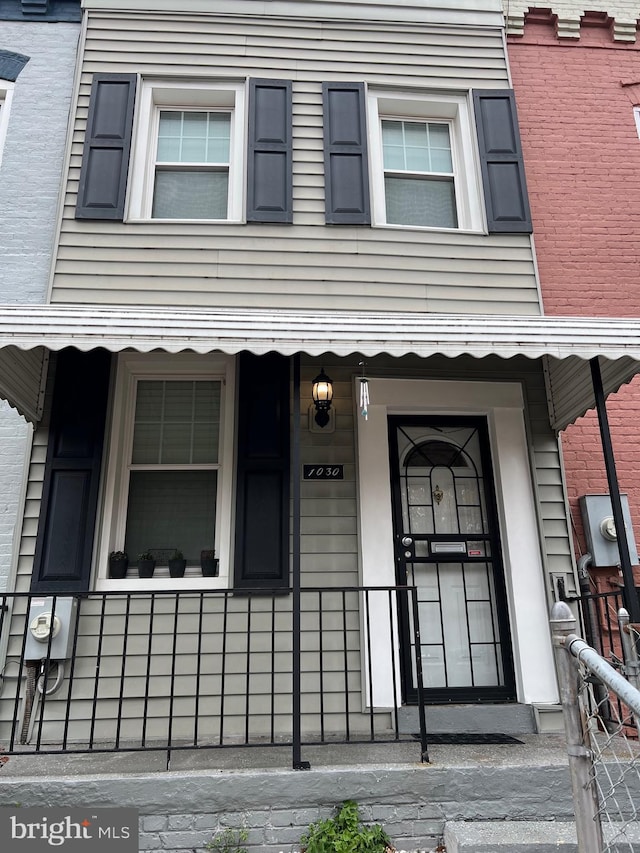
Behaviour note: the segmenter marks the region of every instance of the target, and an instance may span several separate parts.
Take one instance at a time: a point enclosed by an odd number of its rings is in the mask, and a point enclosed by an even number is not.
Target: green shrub
[[[360,820],[357,802],[348,800],[343,803],[335,817],[312,823],[301,839],[304,850],[308,853],[382,853],[393,849],[389,838],[380,825],[364,826]]]

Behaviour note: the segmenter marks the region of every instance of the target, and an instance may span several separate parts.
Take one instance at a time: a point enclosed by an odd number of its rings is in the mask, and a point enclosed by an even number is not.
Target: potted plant
[[[121,579],[125,578],[127,573],[129,561],[127,553],[123,551],[112,551],[109,555],[109,578]]]
[[[151,578],[154,573],[156,561],[154,555],[148,550],[141,553],[137,556],[137,561],[138,573],[140,578]]]
[[[186,560],[182,552],[176,549],[168,561],[170,577],[175,578],[180,578],[184,576],[186,567]]]
[[[215,556],[215,553],[213,549],[203,549],[201,552],[201,567],[203,576],[208,577],[218,577],[218,560]]]

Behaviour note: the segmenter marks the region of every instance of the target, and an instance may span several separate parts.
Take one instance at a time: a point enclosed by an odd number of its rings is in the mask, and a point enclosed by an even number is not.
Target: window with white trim
[[[484,230],[483,210],[468,99],[466,95],[419,95],[411,93],[385,93],[368,90],[368,116],[370,139],[370,176],[372,192],[372,216],[374,225],[447,229]]]
[[[205,221],[241,221],[243,214],[245,83],[190,83],[188,87],[177,82],[164,82],[144,80],[141,84],[136,136],[132,158],[132,174],[128,213],[130,219],[151,219]]]
[[[6,137],[9,115],[9,111],[13,90],[13,83],[6,81],[0,80],[0,163],[1,165],[4,145]]]
[[[227,586],[230,545],[232,430],[232,405],[226,404],[232,392],[231,359],[223,356],[143,356],[128,354],[119,357],[105,504],[104,529],[102,533],[99,576],[107,587],[117,582],[108,580],[106,557],[112,550],[125,550],[130,558],[126,584],[160,587],[177,583],[168,577],[168,560],[174,551],[181,551],[188,562],[185,577],[189,585]],[[136,570],[136,556],[150,550],[158,563],[152,581],[138,581]],[[200,559],[202,550],[214,550],[219,560],[219,578],[202,578]]]

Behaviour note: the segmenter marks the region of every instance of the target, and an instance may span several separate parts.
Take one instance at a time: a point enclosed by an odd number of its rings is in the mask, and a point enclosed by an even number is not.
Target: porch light
[[[325,427],[330,421],[329,413],[333,396],[333,384],[331,379],[327,376],[322,368],[320,374],[313,380],[312,389],[312,398],[316,408],[315,421],[321,427]]]

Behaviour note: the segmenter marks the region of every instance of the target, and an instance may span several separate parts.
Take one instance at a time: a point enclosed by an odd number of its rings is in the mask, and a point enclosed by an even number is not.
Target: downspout
[[[590,360],[593,387],[602,443],[605,465],[614,521],[616,529],[623,581],[623,598],[632,622],[640,623],[640,602],[636,591],[626,529],[624,521],[622,505],[613,451],[602,381],[599,359],[597,356]]]

